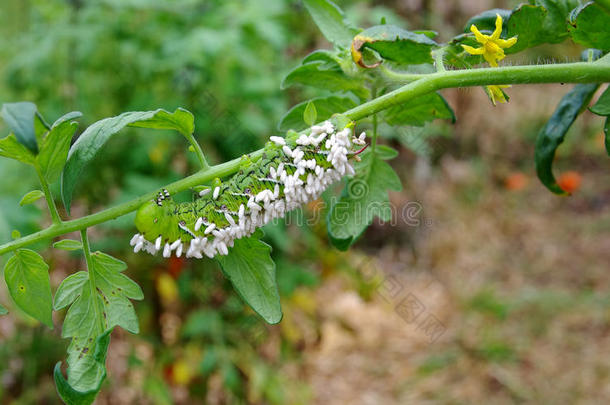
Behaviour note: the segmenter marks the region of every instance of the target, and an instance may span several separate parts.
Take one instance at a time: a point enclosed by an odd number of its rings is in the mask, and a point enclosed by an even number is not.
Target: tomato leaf
[[[275,264],[270,255],[271,247],[260,240],[263,232],[259,231],[250,237],[236,240],[234,245],[226,256],[218,256],[217,259],[221,266],[223,272],[230,281],[235,289],[246,303],[268,323],[273,324],[280,322],[282,315],[279,294],[276,283],[276,271]]]
[[[595,104],[590,109],[590,111],[598,115],[605,116],[610,116],[610,87],[609,85],[599,98]]]
[[[5,279],[9,292],[11,296],[19,308],[29,315],[53,329],[52,313],[52,299],[48,269],[49,267],[38,253],[28,249],[19,249],[7,262],[4,270]]]
[[[352,57],[355,63],[359,64],[361,67],[370,68],[377,66],[379,63],[372,65],[367,65],[363,59],[362,50],[366,48],[374,49],[383,59],[402,64],[420,64],[433,62],[431,51],[439,46],[437,43],[424,34],[419,34],[391,25],[380,25],[368,28],[355,36],[352,42]]]
[[[323,121],[329,118],[336,113],[342,113],[356,106],[356,103],[351,99],[347,97],[329,96],[331,97],[325,97],[315,98],[298,104],[291,108],[281,119],[278,128],[281,131],[286,131],[290,129],[298,131],[308,128],[302,118],[304,115],[306,107],[310,101],[315,104],[317,115],[317,121]]]
[[[41,198],[44,197],[44,193],[40,190],[32,190],[24,195],[20,201],[19,204],[21,206],[31,204]]]
[[[83,247],[81,242],[77,240],[67,239],[63,239],[53,244],[53,248],[60,249],[68,251],[72,251],[82,249]]]
[[[77,128],[78,124],[70,119],[80,117],[82,114],[78,112],[71,112],[58,119],[53,125],[48,133],[44,138],[37,159],[40,168],[46,180],[50,183],[55,182],[58,178],[65,165],[69,150],[72,138]]]
[[[537,174],[542,183],[551,191],[556,194],[565,195],[567,194],[557,183],[552,171],[552,166],[556,151],[560,144],[563,142],[565,135],[578,115],[587,104],[599,86],[599,84],[577,84],[574,88],[563,97],[557,106],[555,111],[547,123],[538,134],[535,149],[535,161]]]
[[[70,149],[65,167],[62,174],[61,192],[64,205],[69,214],[74,189],[83,169],[95,156],[108,140],[126,126],[135,126],[158,129],[171,129],[176,130],[183,134],[191,134],[194,127],[192,114],[184,109],[177,109],[173,114],[161,109],[153,111],[126,112],[118,116],[100,120],[88,127],[80,136]]]
[[[383,113],[383,117],[386,122],[391,125],[399,125],[422,126],[427,122],[436,119],[449,119],[455,123],[455,114],[445,99],[439,93],[429,93],[413,99],[404,103],[389,108]]]
[[[361,154],[362,160],[354,164],[356,175],[348,180],[338,201],[332,205],[327,217],[327,230],[332,243],[340,250],[346,250],[366,229],[372,222],[375,217],[379,217],[383,221],[391,220],[392,212],[388,195],[388,190],[400,191],[402,187],[400,180],[390,165],[383,160],[391,157],[386,149],[381,152],[368,150]]]
[[[349,45],[353,37],[357,32],[345,18],[343,11],[335,4],[328,0],[304,0],[304,5],[318,27],[327,40],[334,44],[346,47]]]
[[[58,290],[55,300],[56,310],[70,305],[65,318],[61,337],[73,339],[68,348],[68,379],[66,383],[59,381],[63,388],[67,384],[75,391],[77,396],[98,391],[106,372],[104,364],[105,354],[110,332],[115,326],[119,326],[132,333],[139,333],[139,327],[136,314],[130,299],[143,299],[143,292],[136,283],[121,273],[126,267],[125,263],[101,252],[96,252],[91,255],[91,265],[87,272],[80,272],[66,278]]]
[[[297,84],[309,86],[327,90],[334,92],[346,92],[350,91],[361,98],[367,98],[369,94],[369,90],[364,85],[363,79],[359,78],[350,77],[345,74],[337,63],[330,63],[326,61],[317,60],[300,65],[291,71],[282,81],[281,88],[284,89]]]
[[[112,328],[97,337],[91,346],[95,348],[95,352],[88,359],[87,367],[91,370],[90,376],[92,377],[87,389],[81,390],[75,389],[69,380],[66,380],[61,371],[61,362],[56,363],[54,370],[54,379],[58,393],[62,400],[68,405],[90,405],[94,401],[97,394],[100,391],[102,383],[106,376],[106,371],[105,364],[107,352],[110,341],[110,336]]]
[[[588,2],[574,10],[570,16],[570,25],[569,29],[574,41],[585,46],[599,49],[605,51],[610,51],[610,31],[608,28],[610,25],[610,14],[594,2]]]
[[[10,134],[6,137],[0,139],[0,156],[11,158],[30,165],[34,165],[36,159],[34,154],[17,140],[14,134]]]
[[[38,152],[38,148],[35,127],[35,118],[37,114],[37,110],[36,105],[30,102],[18,102],[16,103],[7,103],[3,104],[0,114],[18,141],[33,153],[35,154]]]

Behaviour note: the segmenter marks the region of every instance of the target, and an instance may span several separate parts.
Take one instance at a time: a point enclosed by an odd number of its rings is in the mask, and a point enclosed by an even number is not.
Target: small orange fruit
[[[561,189],[570,194],[576,191],[580,188],[582,180],[582,176],[577,172],[573,171],[569,171],[560,175],[557,182]]]
[[[520,172],[516,172],[509,175],[505,180],[505,189],[512,191],[517,191],[522,189],[526,186],[528,182],[528,178],[524,173]]]

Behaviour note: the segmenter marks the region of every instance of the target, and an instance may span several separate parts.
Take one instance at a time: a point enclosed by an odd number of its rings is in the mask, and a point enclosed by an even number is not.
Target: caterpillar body
[[[289,133],[286,138],[271,136],[264,149],[262,158],[255,162],[245,159],[237,173],[226,182],[217,181],[213,187],[203,190],[196,201],[184,203],[175,203],[166,190],[161,191],[156,199],[141,206],[137,211],[135,223],[139,233],[135,234],[130,242],[136,252],[143,250],[151,254],[161,251],[164,257],[170,257],[172,252],[177,256],[196,257],[226,255],[236,239],[249,236],[258,228],[307,202],[317,199],[326,188],[346,175],[353,175],[354,171],[348,159],[358,153],[352,148],[356,145],[364,145],[365,132],[356,138],[348,125],[339,131],[330,120],[320,125],[311,127],[308,134]]]

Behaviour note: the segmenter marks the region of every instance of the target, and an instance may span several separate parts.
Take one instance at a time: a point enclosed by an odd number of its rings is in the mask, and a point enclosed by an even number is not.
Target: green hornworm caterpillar
[[[212,258],[217,254],[226,255],[236,239],[249,236],[258,228],[307,202],[317,199],[326,188],[346,175],[354,175],[354,170],[347,159],[360,153],[352,149],[353,145],[364,145],[365,132],[357,138],[352,135],[351,123],[338,131],[330,120],[321,125],[311,127],[307,135],[300,135],[295,132],[289,132],[286,138],[272,136],[264,149],[263,157],[255,162],[245,158],[238,173],[225,182],[217,181],[213,187],[200,192],[200,198],[193,202],[174,203],[166,189],[160,192],[155,200],[141,206],[137,212],[135,222],[139,232],[130,240],[135,252],[144,250],[152,254],[162,251],[164,257],[170,257],[173,250],[178,258],[184,253],[189,257],[202,258],[204,254]]]

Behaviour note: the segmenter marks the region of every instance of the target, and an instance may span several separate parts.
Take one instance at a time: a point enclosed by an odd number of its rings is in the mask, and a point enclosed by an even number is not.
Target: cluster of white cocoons
[[[189,243],[183,243],[180,239],[162,246],[161,236],[154,242],[147,241],[142,234],[135,234],[131,241],[135,253],[143,249],[153,255],[162,250],[163,257],[170,257],[173,251],[178,258],[184,253],[186,257],[201,258],[205,255],[211,258],[217,255],[227,255],[229,247],[233,246],[236,239],[249,236],[258,228],[277,218],[283,217],[288,212],[318,198],[326,188],[346,175],[354,175],[354,170],[347,159],[352,144],[364,145],[365,133],[353,138],[351,130],[347,128],[337,132],[329,120],[320,125],[311,127],[310,135],[300,135],[292,149],[283,137],[271,136],[270,140],[281,147],[288,160],[270,168],[265,180],[275,183],[274,190],[265,189],[255,195],[251,195],[246,205],[242,204],[237,212],[224,211],[228,224],[225,228],[217,228],[215,224],[205,222],[203,218],[198,219],[193,230],[183,225],[178,226],[195,237]],[[327,154],[327,160],[332,166],[328,169],[318,165],[315,159],[305,159],[303,148],[320,147],[316,153]],[[216,187],[212,193],[212,198],[217,199],[221,188]],[[293,166],[294,172],[290,175],[285,169],[287,165]],[[194,236],[203,229],[203,237]],[[213,190],[207,189],[201,193],[207,194]],[[280,185],[283,185],[283,195],[280,194]],[[300,178],[307,173],[306,180]],[[210,233],[213,238],[207,238]]]

